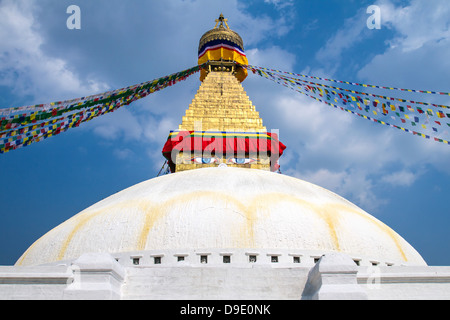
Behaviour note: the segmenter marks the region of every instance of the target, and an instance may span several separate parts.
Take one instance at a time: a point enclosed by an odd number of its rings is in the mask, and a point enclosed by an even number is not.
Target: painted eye
[[[255,161],[254,159],[246,158],[231,158],[229,161],[235,164],[244,165],[242,164],[247,164],[251,163]]]
[[[219,160],[216,158],[207,158],[197,157],[192,159],[193,162],[203,164],[212,164],[217,162]]]

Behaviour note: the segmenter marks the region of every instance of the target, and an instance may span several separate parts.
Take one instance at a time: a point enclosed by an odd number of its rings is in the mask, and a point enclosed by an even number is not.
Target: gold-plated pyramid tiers
[[[265,132],[266,128],[263,126],[263,122],[255,108],[240,83],[231,72],[223,72],[213,71],[208,73],[182,120],[179,130],[194,131],[220,131],[243,132]]]
[[[163,154],[167,161],[171,172],[177,172],[208,167],[226,166],[275,171],[279,168],[278,160],[286,147],[278,139],[277,133],[267,131],[259,114],[250,100],[241,84],[247,76],[247,70],[242,66],[249,65],[244,50],[242,38],[235,32],[230,29],[222,14],[216,22],[215,28],[205,33],[200,40],[198,63],[201,67],[201,85],[185,114],[177,130],[171,131],[163,149]]]

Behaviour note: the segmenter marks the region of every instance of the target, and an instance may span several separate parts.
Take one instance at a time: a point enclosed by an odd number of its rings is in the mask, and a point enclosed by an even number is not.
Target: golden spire
[[[202,66],[200,79],[202,83],[180,124],[178,130],[171,132],[162,152],[168,161],[171,171],[175,172],[222,165],[275,171],[278,166],[277,162],[285,147],[278,139],[277,134],[267,132],[259,115],[240,83],[247,77],[247,70],[241,65],[248,65],[242,38],[228,27],[227,19],[221,14],[219,18],[215,20],[215,27],[204,34],[200,40],[198,64]]]
[[[214,28],[208,31],[201,37],[198,50],[198,65],[207,65],[208,67],[201,70],[200,80],[203,81],[212,67],[225,67],[230,70],[240,82],[244,81],[247,76],[247,70],[239,65],[248,65],[248,61],[244,51],[244,44],[242,39],[238,33],[230,29],[227,22],[229,20],[224,18],[223,14],[220,14],[219,18],[215,20],[216,23]]]
[[[218,27],[223,27],[224,22],[225,24],[227,29],[230,29],[227,23],[228,21],[228,19],[225,19],[222,13],[221,13],[219,17],[220,18],[215,20],[216,24],[214,28],[217,28],[217,26],[220,22],[220,26]]]

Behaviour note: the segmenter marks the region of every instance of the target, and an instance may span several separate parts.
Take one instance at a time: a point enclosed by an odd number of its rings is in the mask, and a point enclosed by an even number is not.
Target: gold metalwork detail
[[[225,19],[221,13],[220,18],[216,20],[216,24],[214,28],[208,31],[201,37],[199,45],[199,50],[208,42],[216,40],[227,40],[232,42],[239,46],[244,51],[244,45],[242,39],[238,33],[230,29],[227,23],[228,19]]]
[[[215,20],[216,24],[214,28],[217,28],[217,25],[220,23],[222,27],[224,22],[226,26],[229,30],[230,29],[227,23],[228,21],[228,19],[225,19],[222,13],[221,13],[219,17],[220,18]]]
[[[265,132],[268,130],[263,126],[263,122],[239,81],[229,72],[210,71],[202,83],[199,89],[182,120],[179,130],[196,131],[219,131],[242,132]]]

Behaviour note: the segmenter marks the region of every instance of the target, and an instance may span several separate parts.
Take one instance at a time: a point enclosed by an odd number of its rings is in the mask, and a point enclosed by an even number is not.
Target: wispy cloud
[[[353,48],[366,38],[365,33],[367,33],[366,21],[367,17],[365,8],[361,8],[356,15],[345,20],[343,27],[339,29],[328,39],[326,43],[316,54],[316,59],[322,64],[324,68],[328,69],[328,74],[333,74],[340,66],[342,57],[348,49]]]
[[[392,29],[397,32],[397,36],[389,41],[391,48],[401,47],[402,52],[406,52],[419,49],[430,42],[440,42],[444,40],[448,40],[450,36],[449,22],[448,18],[450,14],[450,8],[447,1],[443,0],[436,0],[431,3],[422,1],[414,0],[407,6],[397,6],[389,0],[380,0],[379,3],[382,15],[382,19],[384,26]]]
[[[404,170],[401,171],[392,173],[387,175],[382,178],[382,181],[392,185],[399,186],[403,186],[407,187],[412,185],[418,177],[418,175],[408,171]]]
[[[49,56],[41,49],[45,41],[39,33],[39,21],[35,20],[34,13],[36,6],[35,1],[11,0],[5,0],[0,3],[0,85],[7,86],[18,96],[26,96],[31,97],[31,101],[42,103],[79,96],[108,89],[107,84],[88,78],[82,78],[73,71],[64,59]]]
[[[358,76],[364,80],[380,82],[382,78],[384,83],[390,82],[392,86],[404,87],[408,85],[425,90],[444,90],[448,89],[447,81],[450,77],[450,62],[446,54],[450,49],[450,31],[448,21],[450,10],[447,0],[439,0],[433,1],[433,5],[423,1],[411,1],[410,5],[404,7],[395,5],[390,1],[384,0],[379,2],[381,9],[383,25],[394,31],[394,36],[386,42],[390,45],[386,51],[376,56],[373,60],[360,70]],[[443,103],[450,103],[448,99]]]
[[[279,9],[283,9],[287,7],[291,7],[294,5],[294,1],[292,0],[264,0],[265,3],[271,4],[275,6],[275,7]]]

